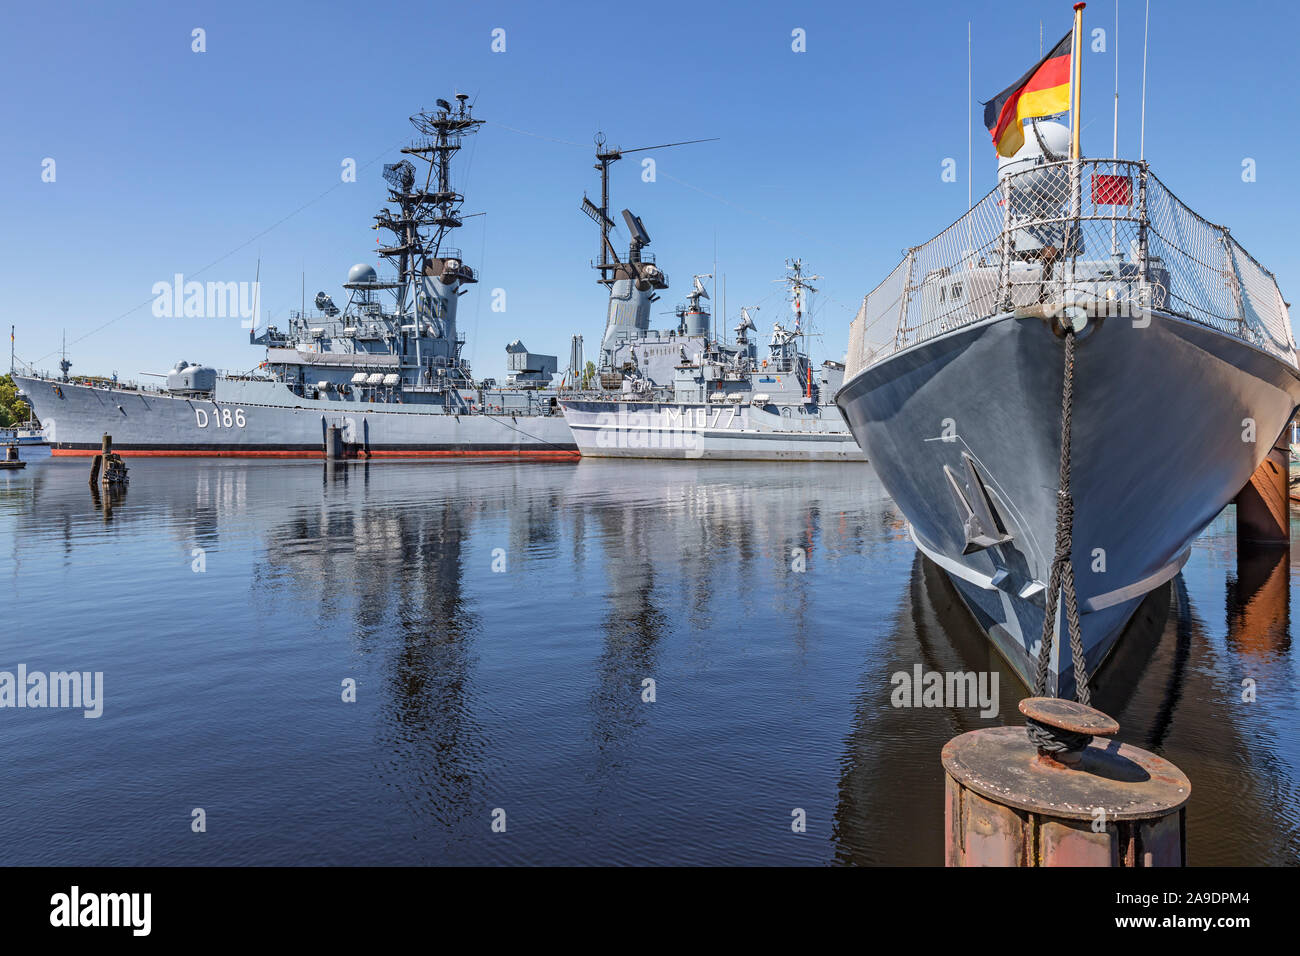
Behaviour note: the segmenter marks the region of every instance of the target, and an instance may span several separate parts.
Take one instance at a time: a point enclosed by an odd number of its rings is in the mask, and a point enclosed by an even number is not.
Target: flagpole
[[[1147,56],[1149,33],[1149,10],[1150,0],[1147,0],[1144,25],[1143,62],[1141,97],[1140,145],[1139,158],[1143,162],[1145,158],[1145,118],[1147,63]]]
[[[1075,261],[1079,252],[1079,234],[1082,194],[1082,181],[1080,138],[1082,31],[1082,12],[1087,3],[1078,2],[1074,4],[1074,22],[1071,61],[1071,84],[1070,217],[1066,227],[1064,249],[1068,262],[1068,269],[1064,264],[1060,270],[1062,301],[1066,298],[1066,282],[1072,282]]]
[[[1119,94],[1119,71],[1118,48],[1119,20],[1119,0],[1115,0],[1115,34],[1113,40],[1114,65],[1115,69],[1114,90],[1114,115],[1113,138],[1113,158],[1118,158],[1118,116]]]
[[[1083,2],[1074,3],[1074,33],[1072,45],[1071,110],[1071,160],[1080,159],[1080,126],[1081,86],[1081,64],[1082,12],[1087,4]]]

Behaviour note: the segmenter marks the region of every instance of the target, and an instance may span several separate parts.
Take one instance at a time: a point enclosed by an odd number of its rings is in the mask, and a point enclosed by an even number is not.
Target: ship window
[[[952,288],[952,299],[955,301],[962,297],[963,287],[961,283],[955,283]]]
[[[944,302],[946,299],[947,288],[942,286],[940,288],[940,302]]]

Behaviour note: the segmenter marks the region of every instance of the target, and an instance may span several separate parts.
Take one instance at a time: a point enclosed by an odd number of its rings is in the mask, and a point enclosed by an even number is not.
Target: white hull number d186
[[[210,414],[205,408],[195,407],[196,421],[198,428],[207,428],[211,422],[212,427],[220,428],[245,427],[246,422],[243,408],[220,407],[215,405]]]

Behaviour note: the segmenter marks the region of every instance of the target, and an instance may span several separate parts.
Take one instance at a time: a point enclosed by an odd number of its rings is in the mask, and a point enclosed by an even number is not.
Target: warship
[[[598,137],[597,156],[601,173],[601,206],[584,196],[581,208],[600,228],[597,283],[608,289],[608,311],[599,353],[599,389],[562,390],[559,403],[583,457],[796,460],[863,460],[862,453],[832,401],[844,375],[844,364],[830,361],[815,369],[805,350],[804,306],[815,289],[798,258],[787,262],[786,284],[793,313],[792,327],[774,323],[766,354],[761,354],[751,310],[744,308],[730,344],[712,333],[705,274],[694,276],[685,302],[675,307],[676,327],[662,330],[650,329],[650,311],[670,282],[646,248],[651,241],[642,219],[625,208],[621,214],[631,237],[625,259],[620,260],[609,235],[617,226],[609,214],[608,168],[627,151],[609,147]]]
[[[473,116],[465,94],[457,94],[455,106],[446,100],[409,118],[419,135],[400,161],[383,166],[389,203],[375,215],[373,228],[393,237],[377,251],[396,271],[386,276],[365,262],[352,267],[343,286],[349,296],[342,309],[323,290],[314,297],[315,310],[290,312],[287,332],[272,326],[249,330],[250,343],[265,348],[265,361],[246,374],[221,373],[209,366],[180,361],[166,376],[165,388],[71,379],[65,354],[59,375],[15,372],[15,381],[43,424],[54,455],[95,454],[105,433],[112,435],[115,449],[128,455],[307,456],[336,452],[344,456],[495,455],[573,458],[578,453],[550,386],[557,358],[530,352],[518,339],[507,347],[509,381],[499,386],[492,380],[476,381],[463,354],[465,339],[457,325],[458,303],[479,277],[449,240],[461,225],[464,197],[451,186],[451,161],[463,143],[484,121]]]
[[[851,327],[845,382],[835,399],[884,485],[907,518],[915,548],[945,572],[997,650],[1035,692],[1086,699],[1087,678],[1109,654],[1144,597],[1179,574],[1194,540],[1249,481],[1300,404],[1300,377],[1288,310],[1275,279],[1228,231],[1191,211],[1156,177],[1145,160],[1082,159],[1075,127],[1035,119],[1018,151],[999,160],[998,185],[937,237],[911,249],[890,275],[867,295]]]

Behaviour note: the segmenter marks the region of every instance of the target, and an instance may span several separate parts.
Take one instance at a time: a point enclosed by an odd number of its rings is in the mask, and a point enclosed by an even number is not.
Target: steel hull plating
[[[707,460],[817,460],[862,461],[866,458],[833,406],[819,406],[814,414],[801,413],[783,416],[778,405],[764,408],[717,404],[685,404],[645,402],[561,401],[561,406],[583,457],[660,458]]]
[[[973,614],[1006,659],[1032,688],[1055,537],[1061,415],[1063,343],[1042,320],[1001,315],[918,344],[863,370],[840,391],[836,400],[879,476],[909,521],[916,546],[948,573]],[[1247,482],[1300,403],[1300,380],[1295,369],[1242,341],[1176,317],[1156,313],[1145,328],[1120,317],[1094,322],[1077,341],[1073,418],[1074,571],[1089,670],[1101,664],[1145,594],[1178,574],[1191,543]],[[962,502],[953,486],[955,481],[969,501],[980,494],[973,472],[1011,540],[969,553]],[[1069,697],[1075,690],[1073,669],[1056,640],[1048,690]]]
[[[354,453],[373,455],[490,455],[574,458],[578,452],[566,422],[561,415],[449,414],[434,406],[299,399],[276,383],[219,380],[215,399],[178,397],[156,392],[100,388],[15,376],[43,424],[55,455],[98,452],[104,432],[113,436],[115,450],[128,454],[227,456],[313,457],[323,454],[326,430],[331,425],[343,429],[343,439]],[[290,395],[294,405],[268,403],[277,387]]]

